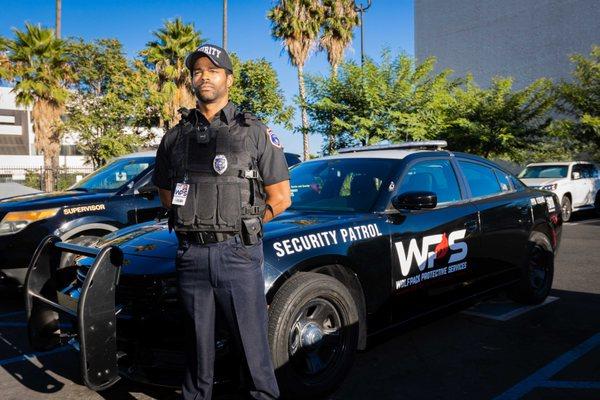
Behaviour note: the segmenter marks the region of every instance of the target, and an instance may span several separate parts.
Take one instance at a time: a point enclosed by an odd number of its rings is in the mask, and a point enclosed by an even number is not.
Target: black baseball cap
[[[218,46],[210,44],[204,44],[191,53],[186,57],[185,64],[188,69],[192,71],[194,64],[198,58],[205,56],[209,58],[215,65],[226,70],[230,73],[233,73],[233,68],[231,60],[227,52],[222,48]]]

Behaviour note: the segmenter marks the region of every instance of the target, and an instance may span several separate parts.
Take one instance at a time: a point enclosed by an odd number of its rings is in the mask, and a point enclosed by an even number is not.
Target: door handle
[[[466,230],[467,233],[477,232],[478,228],[479,225],[477,220],[471,220],[466,222],[465,222],[464,226]]]

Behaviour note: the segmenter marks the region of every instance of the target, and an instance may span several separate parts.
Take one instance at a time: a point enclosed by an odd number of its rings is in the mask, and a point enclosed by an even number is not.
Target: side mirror
[[[417,191],[413,192],[406,192],[396,196],[392,200],[392,204],[395,209],[399,210],[417,210],[426,208],[431,209],[437,207],[437,196],[434,192],[422,191]]]
[[[581,178],[581,176],[580,172],[573,172],[572,174],[572,178],[573,180],[577,180]]]
[[[147,199],[150,200],[154,199],[158,194],[158,188],[152,184],[148,184],[148,185],[143,186],[138,189],[138,194]]]

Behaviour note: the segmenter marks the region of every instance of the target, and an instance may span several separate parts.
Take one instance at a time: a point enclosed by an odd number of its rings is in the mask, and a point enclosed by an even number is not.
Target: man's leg
[[[185,350],[187,363],[184,381],[182,388],[183,398],[189,400],[210,399],[212,394],[215,352],[214,345],[215,308],[214,293],[210,277],[210,266],[209,251],[207,247],[192,244],[188,246],[182,246],[178,249],[176,265],[180,297],[185,310],[186,326],[186,346]]]
[[[267,335],[268,318],[266,301],[264,291],[264,280],[262,272],[263,255],[262,250],[262,243],[247,248],[239,242],[229,241],[221,243],[219,278],[215,293],[229,323],[233,334],[239,342],[251,378],[250,387],[250,395],[256,399],[275,399],[279,397],[279,391],[275,377]]]

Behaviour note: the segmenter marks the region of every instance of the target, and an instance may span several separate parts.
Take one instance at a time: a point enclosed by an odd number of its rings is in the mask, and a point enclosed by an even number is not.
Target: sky
[[[138,53],[153,37],[152,32],[163,26],[165,21],[180,17],[186,22],[193,22],[197,30],[201,30],[201,38],[217,45],[222,45],[222,0],[201,1],[181,0],[102,0],[96,1],[78,0],[62,0],[62,37],[76,36],[88,40],[103,38],[118,38],[122,43],[129,58],[137,57]],[[228,51],[236,53],[242,60],[264,58],[272,64],[277,73],[288,104],[292,104],[298,93],[297,71],[289,62],[281,44],[271,37],[270,21],[266,17],[267,11],[277,3],[272,0],[228,0]],[[414,55],[414,35],[413,0],[374,0],[364,15],[364,32],[365,54],[376,59],[383,48],[389,48],[395,53]],[[1,0],[0,36],[14,38],[13,29],[24,29],[25,21],[47,27],[55,27],[55,0]],[[290,132],[280,126],[274,126],[272,130],[277,131],[287,151],[302,154],[302,139],[299,133]],[[327,75],[329,70],[325,52],[314,52],[304,68],[307,73]],[[356,28],[354,39],[346,54],[347,59],[360,60],[360,29]],[[320,150],[322,143],[321,135],[310,135],[311,152],[315,153]],[[301,125],[297,106],[294,125]],[[367,4],[367,0],[361,0],[356,3]]]

